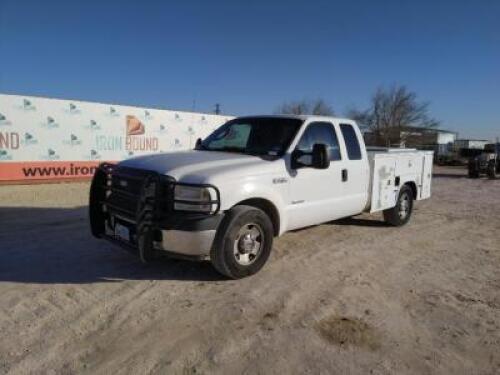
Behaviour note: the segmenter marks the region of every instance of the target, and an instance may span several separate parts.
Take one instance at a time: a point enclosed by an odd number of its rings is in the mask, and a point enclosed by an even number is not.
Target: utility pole
[[[217,103],[215,105],[215,114],[218,114],[216,115],[220,114],[220,105],[221,104]]]

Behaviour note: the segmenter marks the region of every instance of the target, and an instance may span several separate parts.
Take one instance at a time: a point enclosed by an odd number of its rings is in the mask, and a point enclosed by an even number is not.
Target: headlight
[[[176,185],[174,192],[174,209],[182,211],[193,211],[210,213],[215,210],[216,203],[215,199],[216,195],[214,189],[209,187],[201,187],[181,185]]]

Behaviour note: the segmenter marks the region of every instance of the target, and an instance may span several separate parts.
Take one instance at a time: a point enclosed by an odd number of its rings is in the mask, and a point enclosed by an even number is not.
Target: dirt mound
[[[355,318],[342,317],[335,315],[331,315],[319,321],[316,328],[321,336],[330,343],[341,346],[352,346],[366,348],[372,350],[377,349],[380,345],[379,340],[379,336],[374,328],[362,320]]]

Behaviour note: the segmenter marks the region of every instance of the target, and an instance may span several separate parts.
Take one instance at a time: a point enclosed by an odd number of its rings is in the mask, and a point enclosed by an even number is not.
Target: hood
[[[133,168],[154,171],[164,175],[168,175],[173,177],[178,181],[189,183],[214,183],[219,179],[238,179],[249,176],[273,173],[278,172],[283,161],[280,159],[273,161],[268,161],[256,156],[246,155],[235,153],[208,151],[185,151],[178,152],[154,154],[136,157],[122,161],[118,165]]]

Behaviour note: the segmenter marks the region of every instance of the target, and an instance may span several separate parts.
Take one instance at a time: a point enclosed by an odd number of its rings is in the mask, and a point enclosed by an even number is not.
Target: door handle
[[[346,182],[348,179],[348,170],[346,169],[342,169],[342,182]]]

